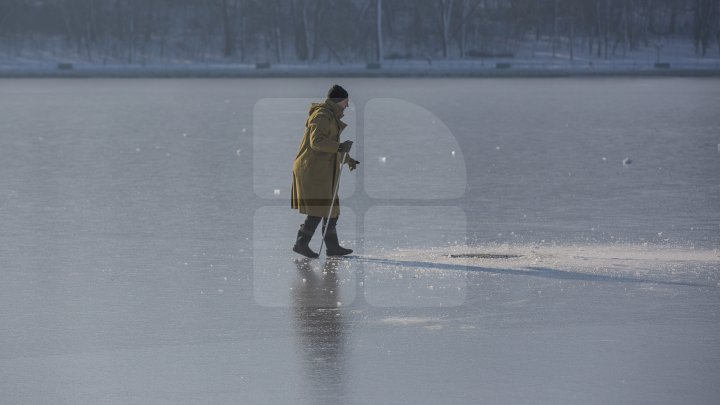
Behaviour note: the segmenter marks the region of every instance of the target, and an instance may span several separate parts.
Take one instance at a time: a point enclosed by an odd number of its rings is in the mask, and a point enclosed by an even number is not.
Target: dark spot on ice
[[[466,253],[464,254],[450,254],[449,257],[454,258],[474,258],[497,259],[504,259],[517,258],[522,257],[522,255],[506,254],[498,254],[476,253]]]

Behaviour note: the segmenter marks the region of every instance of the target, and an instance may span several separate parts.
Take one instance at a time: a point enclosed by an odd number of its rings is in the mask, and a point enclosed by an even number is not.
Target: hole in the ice
[[[479,253],[465,253],[463,254],[449,254],[448,256],[451,258],[472,258],[495,259],[506,259],[517,258],[522,257],[522,255],[506,254],[501,254]]]

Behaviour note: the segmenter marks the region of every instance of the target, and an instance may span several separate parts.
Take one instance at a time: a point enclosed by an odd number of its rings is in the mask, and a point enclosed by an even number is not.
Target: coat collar
[[[325,100],[324,104],[329,107],[335,116],[335,117],[339,119],[343,117],[343,112],[342,107],[341,107],[335,102],[328,98],[328,99]]]
[[[344,115],[343,108],[335,102],[330,99],[326,99],[324,103],[331,111],[336,119],[338,123],[340,130],[344,129],[347,125],[341,119]]]

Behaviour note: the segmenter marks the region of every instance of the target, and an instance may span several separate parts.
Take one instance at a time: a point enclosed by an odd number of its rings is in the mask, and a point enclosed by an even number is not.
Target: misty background
[[[720,58],[720,0],[0,0],[0,61],[15,63],[54,60],[95,63],[134,64],[167,63],[201,63],[334,64],[414,60],[430,63],[434,60],[465,60],[489,58],[538,58],[572,60],[652,59],[658,62],[667,57]]]

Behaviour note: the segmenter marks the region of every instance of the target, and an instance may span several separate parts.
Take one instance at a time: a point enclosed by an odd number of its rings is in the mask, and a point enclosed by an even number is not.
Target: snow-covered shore
[[[681,39],[666,40],[625,52],[613,50],[603,58],[595,52],[590,54],[577,48],[572,54],[566,47],[554,50],[550,43],[544,42],[517,45],[508,55],[482,58],[450,59],[433,58],[429,56],[406,59],[386,59],[379,64],[355,60],[341,64],[334,59],[310,62],[288,59],[282,64],[256,54],[243,60],[236,58],[228,59],[208,54],[203,60],[187,59],[177,56],[159,57],[161,52],[150,50],[147,54],[131,63],[117,55],[111,58],[97,56],[91,61],[87,56],[61,46],[50,52],[41,47],[32,51],[13,53],[0,48],[0,78],[29,77],[203,77],[454,77],[551,77],[576,76],[720,76],[720,52],[712,52],[701,58],[690,41]]]
[[[81,62],[51,61],[34,62],[0,61],[0,77],[7,78],[38,77],[252,77],[405,77],[504,77],[609,76],[720,76],[720,58],[682,58],[659,64],[647,59],[637,60],[624,59],[606,60],[512,59],[494,59],[454,61],[387,61],[380,65],[364,64],[275,64],[271,65],[228,63],[162,63],[140,64],[110,64]]]

